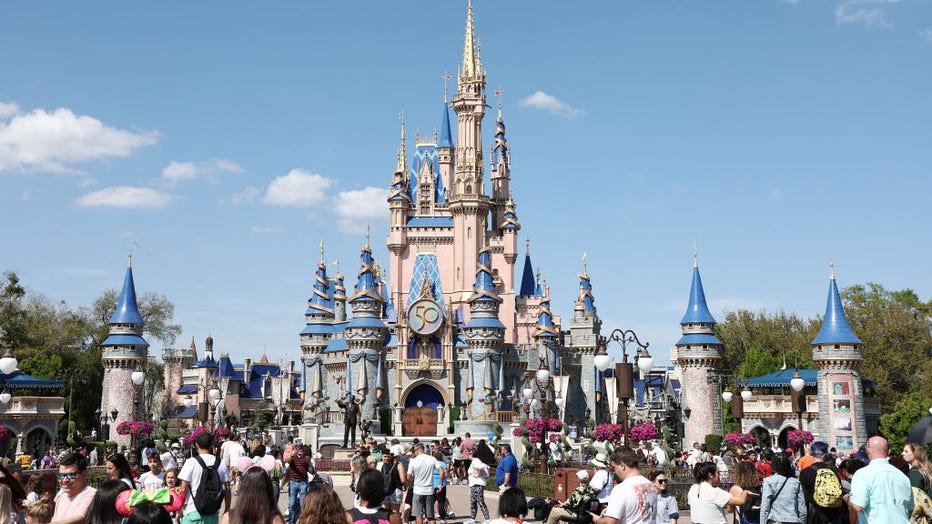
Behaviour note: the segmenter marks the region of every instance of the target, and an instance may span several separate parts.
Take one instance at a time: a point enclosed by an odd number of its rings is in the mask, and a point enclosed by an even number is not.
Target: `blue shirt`
[[[872,524],[884,524],[888,523],[905,524],[909,523],[909,515],[914,507],[914,503],[911,485],[908,476],[889,464],[889,458],[877,458],[870,461],[869,465],[858,470],[852,478],[851,485],[850,502],[864,508],[864,512],[859,513],[859,521],[866,522],[865,516],[869,518]]]
[[[510,473],[509,486],[517,486],[518,482],[518,467],[517,460],[512,453],[509,453],[502,457],[496,469],[496,483],[500,486],[505,483],[505,477],[506,473]]]

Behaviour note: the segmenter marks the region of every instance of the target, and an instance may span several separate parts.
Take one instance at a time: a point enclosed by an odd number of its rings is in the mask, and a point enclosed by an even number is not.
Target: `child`
[[[54,512],[54,501],[52,493],[44,493],[39,499],[26,507],[25,512],[25,524],[48,524],[52,519]]]

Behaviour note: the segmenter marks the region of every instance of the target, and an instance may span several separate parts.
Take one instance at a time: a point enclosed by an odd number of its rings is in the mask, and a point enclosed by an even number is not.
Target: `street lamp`
[[[806,409],[806,402],[804,390],[805,382],[801,376],[798,369],[798,359],[794,359],[794,375],[790,382],[791,392],[791,403],[794,411],[797,415],[798,421],[798,429],[802,431],[802,416]]]
[[[6,341],[6,332],[0,327],[0,345],[5,346],[6,350],[2,358],[0,358],[0,371],[7,375],[12,374],[17,368],[18,363],[12,351],[12,344],[7,342]]]
[[[145,374],[139,366],[131,375],[131,379],[133,386],[133,405],[132,420],[135,421],[138,419],[139,391],[145,380]],[[131,438],[129,460],[129,464],[132,471],[136,467],[139,458],[137,452],[136,434],[134,430],[131,434]]]
[[[11,394],[6,390],[4,390],[0,395],[0,403],[5,404],[3,405],[9,404],[12,398]]]
[[[628,436],[629,423],[628,418],[627,403],[633,396],[634,382],[633,365],[628,362],[627,343],[634,342],[639,349],[635,356],[640,372],[647,374],[653,369],[653,360],[648,351],[649,343],[642,343],[638,338],[635,332],[631,329],[623,330],[615,328],[603,343],[607,353],[607,344],[613,341],[621,344],[623,361],[615,365],[615,379],[618,402],[618,417],[622,422],[622,426],[625,438],[625,444],[630,447]]]

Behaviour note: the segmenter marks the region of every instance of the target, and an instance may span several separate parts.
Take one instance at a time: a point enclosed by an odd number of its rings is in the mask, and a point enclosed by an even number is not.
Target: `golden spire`
[[[467,17],[462,68],[460,72],[461,76],[467,78],[474,78],[478,76],[481,71],[481,60],[478,56],[476,49],[473,17],[472,4],[472,0],[468,0]]]
[[[406,156],[405,133],[405,114],[403,110],[399,115],[401,123],[401,132],[400,145],[397,160],[396,172],[403,173],[407,173],[406,164]]]

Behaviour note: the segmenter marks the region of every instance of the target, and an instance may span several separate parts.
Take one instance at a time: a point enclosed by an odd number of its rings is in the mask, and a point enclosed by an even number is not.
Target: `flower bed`
[[[788,433],[787,437],[787,441],[792,445],[798,447],[803,445],[810,444],[814,439],[813,434],[807,431],[803,430],[793,430]]]
[[[117,433],[120,435],[125,435],[148,436],[152,434],[154,430],[154,426],[152,422],[144,421],[123,421],[117,427]]]
[[[725,442],[733,446],[747,446],[754,445],[756,441],[755,437],[749,433],[727,433],[724,438]]]

